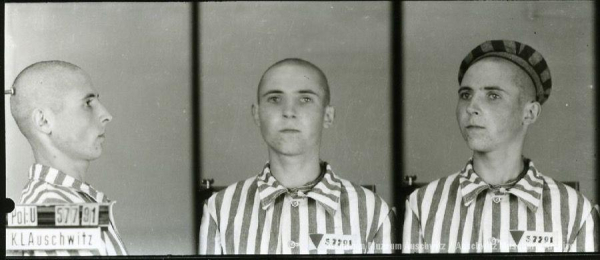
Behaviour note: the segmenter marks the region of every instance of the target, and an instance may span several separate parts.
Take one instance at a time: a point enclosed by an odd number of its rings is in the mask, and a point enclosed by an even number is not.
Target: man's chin
[[[97,148],[96,150],[89,154],[88,155],[87,157],[88,161],[92,161],[97,159],[101,157],[102,153],[102,148]]]
[[[491,149],[490,145],[486,142],[479,140],[467,140],[467,145],[469,148],[471,150],[475,152],[489,152]]]
[[[97,159],[101,157],[102,152],[102,148],[95,148],[97,149],[83,151],[79,151],[74,153],[64,153],[63,156],[65,156],[71,160],[76,161],[87,161],[89,162]]]
[[[475,153],[481,153],[479,154],[491,152],[492,150],[491,148],[482,146],[478,146],[474,147],[468,147]]]
[[[102,156],[98,155],[93,155],[95,156],[90,156],[86,158],[88,162],[89,161],[90,162],[98,159]]]
[[[277,152],[279,155],[292,156],[297,156],[302,154],[302,152],[297,150],[277,150]]]
[[[300,147],[294,146],[287,146],[281,147],[271,147],[271,150],[280,155],[291,156],[301,155],[303,152],[303,151]]]

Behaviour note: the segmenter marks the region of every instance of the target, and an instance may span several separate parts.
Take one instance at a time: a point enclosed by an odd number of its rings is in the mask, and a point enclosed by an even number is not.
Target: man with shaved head
[[[458,99],[456,113],[459,129],[468,146],[474,152],[465,167],[459,172],[432,182],[414,191],[407,200],[403,234],[403,253],[466,253],[501,252],[598,252],[599,216],[598,206],[593,206],[588,199],[573,188],[540,173],[531,160],[523,155],[524,141],[529,127],[536,122],[541,111],[541,106],[549,97],[552,83],[548,66],[541,54],[529,46],[515,41],[505,40],[496,40],[485,42],[473,49],[461,63],[458,78]]]
[[[259,175],[231,185],[215,194],[204,205],[200,233],[199,254],[333,254],[390,253],[393,248],[393,211],[380,197],[371,191],[339,177],[328,163],[321,160],[320,149],[322,130],[331,126],[334,119],[334,109],[330,104],[330,91],[326,76],[316,65],[302,59],[290,58],[280,61],[269,67],[262,76],[258,85],[257,98],[251,110],[254,121],[259,128],[268,149],[268,161]]]
[[[29,172],[29,180],[22,193],[20,204],[57,205],[68,203],[110,203],[110,208],[115,203],[85,182],[86,173],[91,161],[100,157],[105,136],[106,125],[112,120],[112,116],[99,100],[99,94],[93,87],[90,76],[76,65],[63,61],[42,61],[28,66],[16,78],[13,85],[13,94],[10,98],[11,112],[20,130],[31,145],[35,161]],[[122,255],[127,254],[118,234],[111,213],[109,226],[101,228],[102,246],[95,250],[43,250],[25,251],[25,255]]]

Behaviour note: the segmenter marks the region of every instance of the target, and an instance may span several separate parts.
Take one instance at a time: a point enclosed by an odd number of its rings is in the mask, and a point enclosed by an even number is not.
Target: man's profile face
[[[473,151],[486,152],[494,151],[521,142],[524,135],[524,128],[523,124],[524,110],[520,95],[523,90],[516,79],[526,77],[526,73],[511,62],[495,58],[484,58],[471,66],[466,72],[458,92],[459,99],[456,110],[456,114],[462,136]]]
[[[258,104],[253,111],[255,122],[259,125],[263,138],[271,150],[284,155],[299,155],[311,149],[318,149],[326,114],[333,118],[332,110],[326,109],[324,102],[325,93],[322,80],[319,75],[314,69],[294,64],[286,64],[273,68],[267,72],[259,89],[258,98]]]
[[[98,158],[101,154],[106,124],[113,119],[111,115],[98,99],[98,94],[93,88],[90,80],[88,76],[81,72],[75,72],[67,75],[64,83],[70,85],[63,97],[62,109],[54,114],[55,122],[52,130],[51,137],[55,146],[66,155],[71,158],[77,160],[93,160]]]

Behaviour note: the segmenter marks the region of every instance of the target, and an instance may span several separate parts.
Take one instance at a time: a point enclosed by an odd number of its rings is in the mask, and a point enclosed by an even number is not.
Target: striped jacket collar
[[[328,163],[324,162],[326,171],[322,179],[309,191],[305,194],[300,192],[296,195],[299,197],[308,197],[313,199],[326,209],[329,214],[334,215],[339,206],[341,190],[341,181],[336,176]],[[265,210],[272,206],[278,197],[289,192],[287,188],[280,184],[270,172],[270,165],[268,162],[261,173],[257,177],[257,184],[262,207]]]
[[[528,168],[526,169],[526,173],[515,185],[510,188],[506,189],[506,192],[514,195],[527,205],[528,208],[534,212],[537,210],[541,201],[544,181],[540,174],[534,166],[533,162],[529,160]],[[464,169],[460,172],[459,177],[460,187],[465,206],[468,206],[477,198],[478,194],[490,188],[490,186],[481,179],[473,170],[472,159],[470,159]]]
[[[32,180],[46,182],[55,185],[73,189],[81,193],[85,194],[89,196],[98,202],[103,203],[109,203],[110,201],[103,193],[96,190],[90,185],[86,183],[76,179],[64,173],[57,169],[51,167],[36,163],[30,167],[29,174],[29,179]]]

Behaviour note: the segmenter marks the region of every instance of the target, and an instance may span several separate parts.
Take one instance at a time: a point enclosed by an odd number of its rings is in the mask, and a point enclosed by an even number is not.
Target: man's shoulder
[[[212,194],[209,200],[217,200],[218,197],[218,203],[222,202],[222,198],[227,195],[231,193],[231,197],[238,189],[241,193],[241,190],[245,189],[249,189],[252,187],[256,187],[257,176],[256,175],[251,177],[244,180],[239,181],[229,185],[226,187]]]
[[[553,178],[538,172],[538,175],[543,179],[544,183],[544,192],[543,197],[552,196],[557,196],[562,199],[572,200],[576,201],[581,200],[583,204],[587,204],[592,205],[590,200],[584,195],[579,191],[573,187],[562,182],[558,181]]]
[[[425,191],[430,190],[434,190],[438,189],[439,186],[450,185],[454,182],[456,181],[457,183],[460,172],[456,172],[456,173],[446,176],[440,178],[425,184],[421,186],[416,188],[411,194],[410,196],[417,196],[417,194],[423,194]],[[458,189],[461,186],[457,186]]]
[[[341,192],[347,195],[352,194],[354,197],[365,196],[366,199],[371,198],[375,201],[377,200],[383,205],[391,209],[384,199],[376,193],[372,191],[372,190],[348,180],[336,176],[336,178],[340,180],[341,186]]]
[[[377,195],[373,191],[363,186],[349,180],[340,177],[336,175],[336,178],[340,181],[341,187],[341,191],[344,192],[355,192],[353,193],[359,192],[363,192],[366,194],[372,195],[370,194]]]
[[[85,203],[86,201],[78,194],[76,190],[71,188],[65,187],[42,181],[36,180],[32,180],[26,186],[23,191],[20,202],[22,204],[44,204],[67,203]]]

